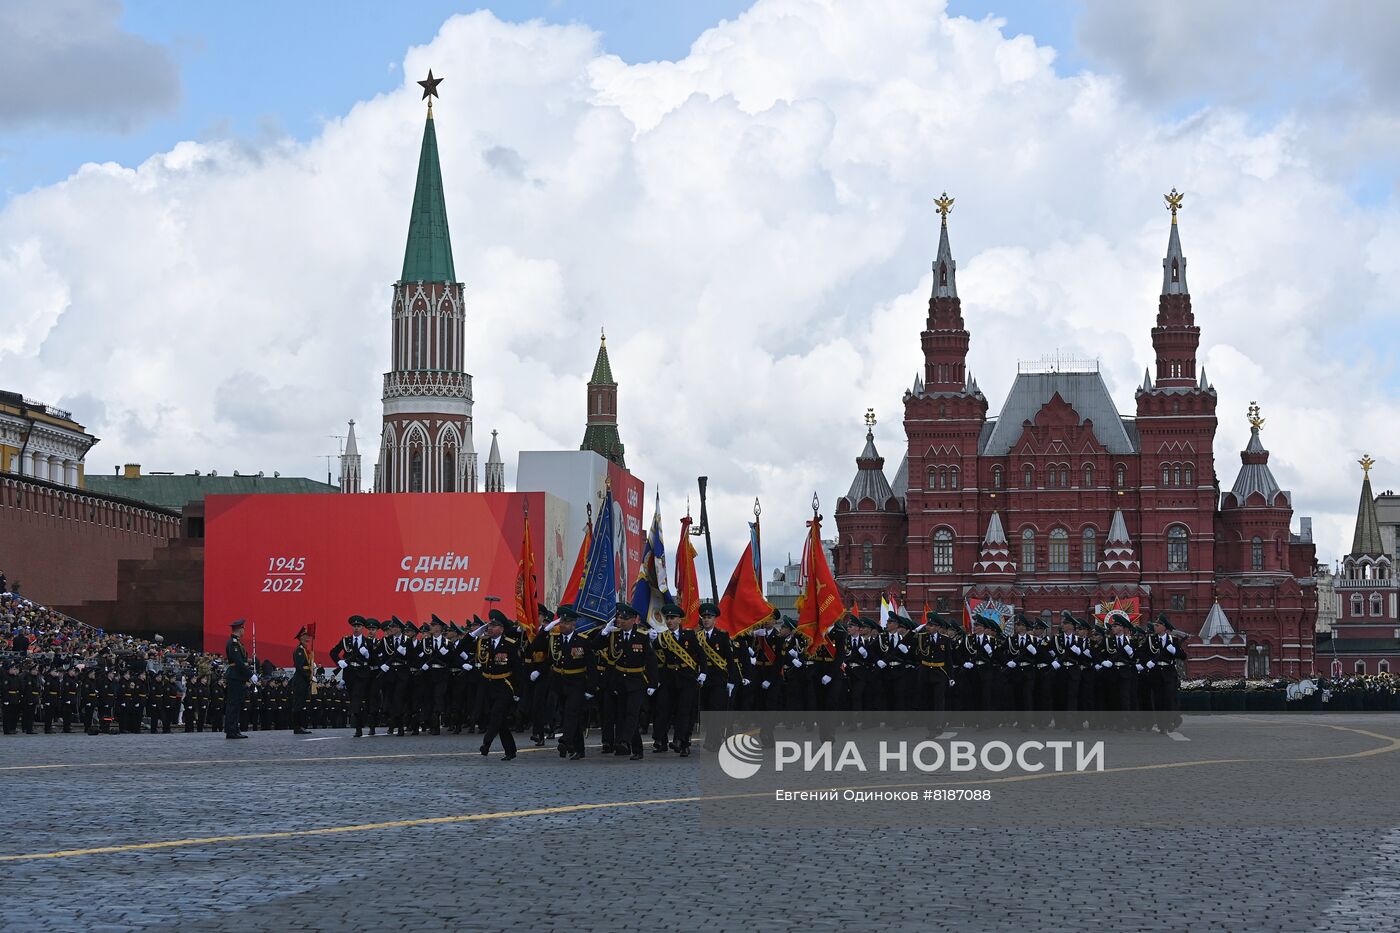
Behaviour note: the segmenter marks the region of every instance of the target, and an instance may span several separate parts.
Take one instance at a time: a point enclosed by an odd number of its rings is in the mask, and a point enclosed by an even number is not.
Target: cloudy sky
[[[830,511],[849,483],[870,405],[891,475],[900,457],[900,396],[922,364],[919,346],[937,230],[930,200],[945,189],[957,199],[951,228],[974,372],[996,412],[1020,361],[1055,353],[1097,360],[1125,414],[1146,366],[1169,222],[1160,195],[1173,186],[1188,192],[1181,227],[1205,365],[1220,395],[1217,474],[1228,489],[1247,435],[1246,405],[1260,400],[1275,476],[1316,524],[1322,560],[1348,549],[1363,451],[1376,456],[1379,487],[1400,486],[1396,297],[1399,293],[1400,5],[1373,4],[948,0],[661,2],[352,3],[199,4],[105,0],[2,0],[0,21],[0,385],[69,408],[100,437],[88,470],[139,460],[147,469],[253,471],[320,476],[348,417],[368,427],[361,449],[373,459],[392,285],[400,267],[424,112],[415,83],[430,67],[445,79],[436,113],[456,265],[469,293],[468,369],[474,376],[478,448],[499,428],[512,476],[516,450],[577,446],[599,326],[607,326],[629,465],[661,493],[669,547],[696,474],[709,474],[722,577],[739,549],[754,496],[763,499],[767,566],[799,547],[812,490]]]

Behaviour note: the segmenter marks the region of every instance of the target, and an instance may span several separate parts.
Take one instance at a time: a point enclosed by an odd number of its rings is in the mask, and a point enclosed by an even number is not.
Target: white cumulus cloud
[[[7,387],[52,401],[101,399],[85,416],[101,438],[89,468],[137,460],[157,469],[320,473],[346,418],[356,418],[367,462],[374,458],[381,378],[388,361],[390,287],[400,269],[423,116],[414,79],[431,67],[446,78],[435,113],[456,263],[468,295],[467,369],[474,375],[478,451],[497,427],[505,450],[576,447],[583,434],[585,383],[605,324],[630,467],[661,492],[669,546],[697,474],[708,474],[722,577],[739,551],[755,495],[762,498],[768,566],[798,551],[813,489],[829,515],[852,477],[867,405],[881,417],[876,436],[891,476],[900,459],[900,396],[917,371],[937,227],[930,200],[945,189],[958,199],[950,224],[973,368],[996,413],[1020,361],[1053,352],[1097,359],[1125,415],[1148,362],[1168,224],[1160,193],[1174,185],[1189,193],[1181,222],[1205,364],[1220,393],[1219,482],[1230,487],[1246,437],[1245,405],[1261,400],[1275,472],[1301,514],[1315,515],[1324,559],[1347,549],[1362,442],[1379,458],[1378,483],[1400,473],[1399,405],[1379,387],[1391,364],[1364,340],[1396,288],[1396,211],[1351,203],[1342,177],[1310,147],[1306,113],[1263,124],[1224,107],[1166,121],[1111,72],[1057,75],[1053,50],[912,0],[863,3],[763,0],[748,12],[703,34],[682,61],[630,65],[601,51],[601,36],[585,27],[503,23],[486,12],[454,17],[403,59],[403,88],[358,104],[305,143],[184,143],[137,166],[87,165],[65,181],[13,198],[0,214],[0,361]]]

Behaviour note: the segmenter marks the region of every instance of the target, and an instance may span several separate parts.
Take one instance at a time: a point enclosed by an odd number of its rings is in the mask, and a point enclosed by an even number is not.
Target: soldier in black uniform
[[[525,648],[523,659],[525,666],[525,678],[523,682],[521,718],[521,728],[529,727],[531,740],[537,748],[545,744],[547,730],[550,724],[550,700],[551,692],[550,673],[551,665],[547,650],[547,640],[540,637],[546,626],[554,621],[554,613],[541,602],[537,607],[537,635]]]
[[[21,667],[18,659],[11,659],[3,671],[3,698],[3,731],[5,735],[12,735],[16,733],[23,701]]]
[[[699,608],[701,630],[697,632],[697,642],[707,663],[697,676],[699,687],[699,709],[704,713],[705,749],[712,751],[717,750],[729,732],[729,700],[735,686],[731,673],[733,658],[729,635],[715,627],[721,610],[714,602],[703,602]]]
[[[314,674],[310,647],[312,636],[307,626],[303,625],[295,635],[297,645],[293,652],[292,665],[293,671],[291,681],[291,722],[293,734],[298,735],[312,734],[307,727],[307,706],[311,694],[312,680]]]
[[[643,697],[653,695],[660,680],[656,657],[648,635],[635,627],[638,617],[637,611],[626,602],[618,602],[616,610],[617,630],[608,634],[609,653],[613,658],[614,681],[618,702],[613,751],[618,756],[630,754],[630,759],[635,761],[643,758],[640,720]]]
[[[1151,686],[1152,704],[1155,725],[1162,734],[1168,734],[1179,727],[1179,677],[1177,662],[1185,660],[1184,646],[1178,642],[1184,642],[1185,633],[1175,633],[1166,614],[1159,614],[1153,622],[1153,633],[1147,637],[1145,653],[1146,676]]]
[[[950,674],[949,653],[949,641],[946,630],[946,621],[938,612],[930,611],[925,614],[924,628],[915,634],[915,649],[921,669],[921,708],[931,712],[930,730],[936,734],[941,731],[947,706],[948,679]]]
[[[559,755],[573,761],[585,758],[584,737],[587,700],[596,690],[596,666],[591,636],[575,632],[577,615],[572,605],[566,604],[559,607],[557,619],[548,624],[542,634],[546,655],[549,659],[552,688],[558,706],[561,731],[558,748]]]
[[[367,718],[368,692],[371,686],[368,671],[375,652],[373,642],[366,632],[366,618],[353,614],[349,619],[351,634],[343,637],[329,652],[330,658],[336,662],[342,673],[350,699],[350,716],[355,728],[354,738],[362,737]]]
[[[662,607],[666,629],[654,635],[654,647],[657,657],[660,682],[653,700],[655,713],[652,730],[653,752],[677,751],[683,756],[688,756],[698,699],[698,676],[704,669],[704,653],[698,645],[696,633],[680,626],[685,612],[672,602]]]
[[[421,652],[419,675],[424,681],[422,722],[431,735],[441,735],[441,723],[446,712],[448,691],[448,668],[453,664],[455,641],[445,634],[445,622],[434,613],[429,624],[429,635],[418,645]]]
[[[239,728],[247,685],[250,681],[256,685],[257,677],[253,672],[240,638],[246,620],[240,619],[231,623],[231,633],[226,645],[227,671],[225,690],[226,694],[224,721],[226,739],[248,738]]]
[[[378,683],[388,734],[405,735],[406,699],[408,672],[411,665],[418,663],[416,651],[404,635],[402,622],[395,615],[383,623],[384,638],[378,644],[380,650]]]
[[[475,724],[471,719],[473,687],[481,679],[475,661],[476,641],[470,633],[454,623],[450,627],[454,636],[453,663],[449,676],[449,707],[451,711],[452,734],[461,734],[464,728],[475,732]]]
[[[485,635],[478,646],[485,697],[486,726],[480,751],[483,756],[488,755],[495,738],[499,736],[504,753],[502,760],[508,761],[516,758],[516,747],[510,728],[514,707],[518,699],[517,684],[521,678],[523,665],[519,644],[504,633],[511,622],[500,610],[492,609],[489,614]]]
[[[1076,729],[1081,719],[1078,709],[1080,672],[1082,663],[1083,647],[1077,631],[1075,618],[1067,609],[1061,615],[1059,632],[1053,636],[1050,647],[1052,672],[1051,677],[1054,687],[1053,705],[1057,728]]]

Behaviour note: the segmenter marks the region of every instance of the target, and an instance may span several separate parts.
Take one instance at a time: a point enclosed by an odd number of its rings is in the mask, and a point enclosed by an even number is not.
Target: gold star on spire
[[[946,224],[948,215],[951,211],[953,207],[955,199],[949,197],[945,190],[938,199],[937,197],[934,201],[937,211],[940,215],[943,223]]]
[[[1177,219],[1177,212],[1181,209],[1184,193],[1179,193],[1174,187],[1169,194],[1164,195],[1164,199],[1167,207],[1171,213],[1172,217],[1172,223],[1176,225]]]
[[[1365,454],[1358,462],[1362,468],[1365,479],[1369,477],[1369,471],[1374,465],[1376,461],[1367,454]]]
[[[1265,423],[1265,419],[1260,416],[1260,407],[1257,402],[1251,401],[1248,411],[1248,420],[1251,426],[1255,430],[1262,429]]]

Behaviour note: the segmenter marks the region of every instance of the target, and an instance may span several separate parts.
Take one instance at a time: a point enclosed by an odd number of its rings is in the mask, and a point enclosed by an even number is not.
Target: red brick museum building
[[[907,450],[891,484],[869,430],[854,480],[837,505],[837,579],[849,599],[865,610],[878,607],[882,593],[896,593],[913,612],[928,607],[960,615],[969,601],[990,600],[1029,616],[1070,610],[1083,617],[1114,601],[1136,607],[1144,620],[1165,611],[1177,628],[1191,632],[1189,676],[1302,677],[1312,673],[1317,602],[1310,520],[1303,517],[1299,534],[1291,533],[1292,494],[1280,489],[1269,468],[1257,405],[1250,409],[1251,434],[1231,487],[1221,490],[1215,459],[1216,392],[1196,363],[1201,329],[1194,318],[1176,217],[1179,196],[1168,198],[1172,216],[1156,324],[1150,332],[1156,360],[1135,394],[1134,416],[1121,416],[1095,363],[1022,364],[998,415],[989,418],[988,401],[966,369],[970,333],[963,316],[948,233],[949,199],[940,199],[941,228],[926,326],[921,335],[925,371],[903,398]]]

